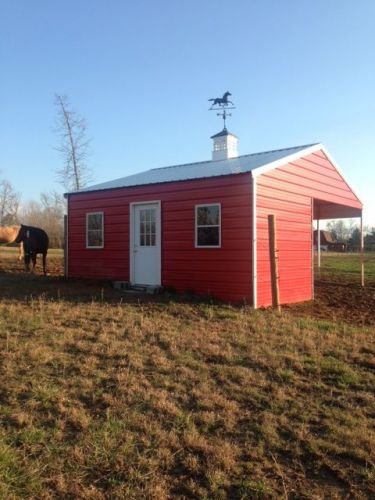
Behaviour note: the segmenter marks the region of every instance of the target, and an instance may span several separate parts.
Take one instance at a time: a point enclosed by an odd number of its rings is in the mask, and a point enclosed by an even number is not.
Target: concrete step
[[[114,289],[120,290],[126,293],[152,294],[161,293],[162,287],[158,285],[150,285],[134,284],[124,281],[114,281],[113,284]]]

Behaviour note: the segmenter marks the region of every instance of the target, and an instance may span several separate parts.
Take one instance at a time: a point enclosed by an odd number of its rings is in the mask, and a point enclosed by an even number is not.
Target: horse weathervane
[[[228,109],[236,109],[233,102],[228,99],[228,96],[231,96],[231,93],[228,91],[224,93],[223,97],[212,98],[208,101],[212,101],[211,108],[210,106],[209,110],[219,111],[216,116],[222,116],[224,123],[224,128],[226,131],[226,118],[232,114],[227,112]]]

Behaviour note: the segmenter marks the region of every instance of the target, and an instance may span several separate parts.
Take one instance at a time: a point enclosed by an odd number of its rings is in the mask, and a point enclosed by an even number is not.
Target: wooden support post
[[[278,258],[278,253],[276,235],[276,223],[274,215],[268,215],[269,244],[270,263],[271,277],[272,298],[272,302],[273,308],[276,308],[280,313],[281,311],[279,296],[279,281]]]
[[[67,249],[68,239],[67,241],[68,236],[67,229],[67,215],[64,215],[64,245],[63,249],[64,253],[64,275],[65,279],[67,277],[68,269],[68,264],[67,260],[68,256]]]
[[[317,267],[318,265],[318,270],[320,273],[321,261],[321,239],[319,219],[317,219],[317,252],[318,259]]]
[[[361,273],[361,285],[363,288],[365,284],[364,271],[364,244],[363,225],[363,217],[361,212],[360,223],[360,253]]]

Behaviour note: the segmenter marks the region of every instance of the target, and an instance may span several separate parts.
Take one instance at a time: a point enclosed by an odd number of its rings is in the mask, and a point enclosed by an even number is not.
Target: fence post
[[[317,220],[317,246],[318,266],[318,270],[320,273],[321,261],[321,239],[320,226],[320,222],[318,218]]]
[[[360,226],[360,253],[361,273],[361,286],[363,287],[365,286],[364,269],[364,245],[363,226],[363,218],[362,213],[361,211]]]
[[[276,308],[280,313],[281,311],[279,296],[279,281],[278,258],[278,251],[276,237],[276,224],[275,215],[268,215],[269,244],[270,263],[271,277],[272,301],[273,308]]]

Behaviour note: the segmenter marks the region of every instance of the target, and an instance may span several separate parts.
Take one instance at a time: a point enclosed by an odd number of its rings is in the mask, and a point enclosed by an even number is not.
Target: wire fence
[[[314,254],[314,273],[315,279],[330,280],[346,282],[356,284],[361,284],[362,261],[363,259],[365,284],[375,284],[375,252],[368,252],[364,253],[363,258],[359,252],[343,253],[321,252],[320,259],[320,267],[318,267],[318,256],[316,251]]]

